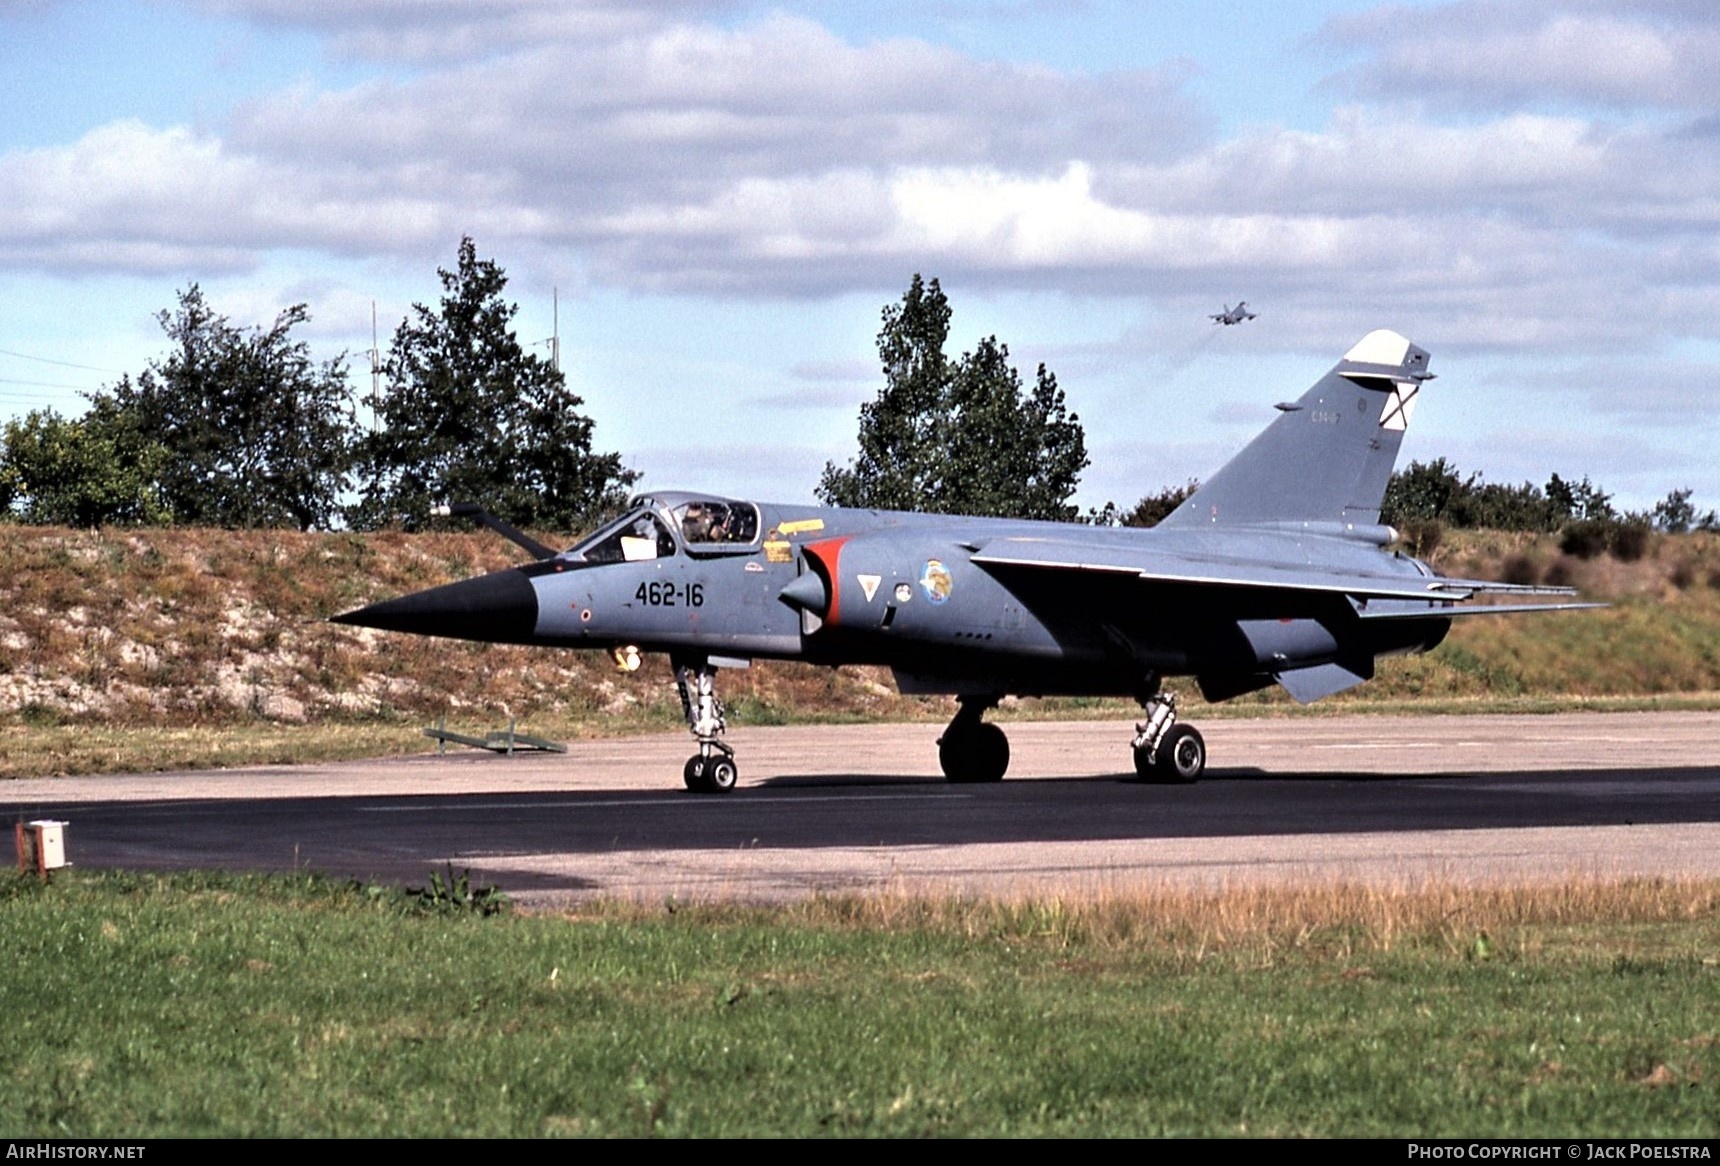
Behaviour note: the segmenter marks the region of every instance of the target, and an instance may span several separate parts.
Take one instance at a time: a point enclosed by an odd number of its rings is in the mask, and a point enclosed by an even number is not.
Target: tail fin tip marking
[[[1377,329],[1367,334],[1344,355],[1343,360],[1349,362],[1394,366],[1402,366],[1407,358],[1411,343],[1406,337],[1389,329]]]

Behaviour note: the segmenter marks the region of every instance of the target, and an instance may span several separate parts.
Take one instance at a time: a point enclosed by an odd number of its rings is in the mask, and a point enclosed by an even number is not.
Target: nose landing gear
[[[733,748],[718,738],[726,729],[725,708],[715,695],[715,669],[706,660],[688,661],[673,658],[672,663],[685,717],[698,745],[698,752],[688,759],[683,770],[684,783],[690,791],[702,793],[726,793],[734,788],[739,778]]]

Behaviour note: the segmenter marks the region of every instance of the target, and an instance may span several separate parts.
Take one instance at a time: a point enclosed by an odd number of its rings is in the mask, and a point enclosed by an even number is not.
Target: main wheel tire
[[[706,758],[701,755],[694,755],[686,761],[683,772],[684,780],[687,789],[694,792],[712,792],[713,788],[708,776]]]
[[[1150,780],[1156,779],[1157,771],[1153,763],[1151,750],[1144,746],[1133,748],[1133,759],[1136,772],[1140,778]]]
[[[997,725],[981,723],[961,730],[949,730],[939,741],[940,765],[948,781],[955,783],[974,783],[995,782],[1002,779],[1008,768],[1010,753],[1007,737]]]
[[[1178,784],[1192,784],[1200,779],[1206,763],[1206,750],[1203,737],[1192,725],[1176,724],[1168,731],[1160,742],[1156,754],[1156,771],[1161,781]]]
[[[705,792],[726,793],[734,789],[738,780],[738,768],[733,759],[726,756],[713,756],[707,759],[704,769],[705,784]]]

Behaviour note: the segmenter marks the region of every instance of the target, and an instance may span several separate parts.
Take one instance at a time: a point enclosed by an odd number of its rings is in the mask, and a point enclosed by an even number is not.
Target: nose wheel
[[[733,758],[732,749],[725,753],[715,753],[710,756],[695,754],[686,761],[683,773],[685,785],[690,791],[702,793],[723,793],[731,791],[738,781],[738,768]]]
[[[674,674],[688,725],[698,744],[698,752],[689,758],[683,768],[684,783],[689,790],[698,793],[727,793],[734,789],[739,778],[733,748],[718,738],[726,729],[725,708],[715,695],[715,669],[705,660],[691,661],[673,660]]]

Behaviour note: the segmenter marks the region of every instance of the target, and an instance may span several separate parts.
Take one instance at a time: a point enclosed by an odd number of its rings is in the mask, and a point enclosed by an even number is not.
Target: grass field
[[[10,1136],[369,1135],[609,1136],[1060,1135],[1716,1136],[1720,1131],[1720,884],[1645,883],[1495,891],[1337,889],[998,903],[903,899],[821,900],[781,909],[596,905],[575,916],[480,915],[473,896],[407,894],[316,879],[80,872],[42,887],[10,875],[0,885],[0,983],[11,1014],[0,1030],[0,1128]]]

